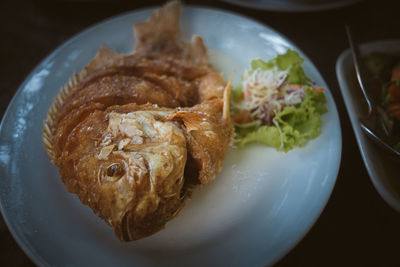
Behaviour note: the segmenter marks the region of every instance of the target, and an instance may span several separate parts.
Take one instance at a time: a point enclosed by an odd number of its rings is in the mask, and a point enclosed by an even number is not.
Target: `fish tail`
[[[134,33],[136,37],[136,45],[135,49],[137,53],[151,54],[152,53],[167,53],[172,54],[179,53],[181,50],[178,44],[179,29],[181,10],[181,4],[179,0],[175,0],[168,3],[161,8],[153,12],[148,20],[134,24]]]

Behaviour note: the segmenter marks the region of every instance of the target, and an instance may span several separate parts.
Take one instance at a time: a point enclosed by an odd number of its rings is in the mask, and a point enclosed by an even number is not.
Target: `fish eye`
[[[99,170],[98,175],[98,182],[102,185],[110,185],[118,181],[118,180],[122,178],[126,171],[125,172],[124,164],[122,163],[112,163],[106,167],[102,167],[100,172]]]
[[[114,163],[107,168],[106,172],[107,176],[112,177],[120,177],[124,174],[124,170],[119,163]]]

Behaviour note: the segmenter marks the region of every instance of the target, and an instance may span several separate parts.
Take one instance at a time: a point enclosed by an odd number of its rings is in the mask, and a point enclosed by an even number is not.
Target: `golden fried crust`
[[[65,112],[81,106],[87,103],[101,103],[107,106],[114,105],[121,105],[131,103],[143,104],[150,103],[168,107],[176,107],[181,104],[163,88],[154,83],[145,79],[132,76],[113,75],[111,76],[102,77],[86,87],[80,90],[68,100],[65,104],[67,108]]]
[[[185,133],[188,144],[189,158],[195,161],[190,163],[192,168],[196,169],[198,173],[192,174],[198,178],[190,177],[188,180],[193,184],[198,183],[204,185],[208,184],[214,179],[216,174],[221,170],[223,161],[232,141],[234,133],[234,129],[229,116],[225,114],[229,108],[231,86],[231,80],[227,85],[222,76],[215,72],[209,72],[200,79],[199,92],[201,103],[192,107],[179,110],[170,115],[172,118],[181,120],[185,127]]]
[[[230,122],[223,119],[222,113],[223,103],[221,99],[213,99],[194,106],[191,108],[186,108],[175,112],[170,115],[171,118],[181,120],[185,127],[184,133],[186,137],[190,156],[195,162],[195,166],[198,170],[197,179],[187,178],[193,183],[198,183],[204,185],[208,184],[214,179],[216,174],[221,170],[223,161],[232,141],[234,130]]]
[[[102,47],[91,62],[63,88],[50,109],[45,125],[44,138],[46,149],[59,169],[62,180],[68,191],[77,194],[83,204],[90,206],[95,213],[113,227],[119,240],[130,241],[148,236],[162,229],[168,221],[178,214],[194,185],[208,185],[220,170],[233,136],[233,127],[229,118],[229,100],[230,84],[226,86],[224,79],[209,66],[207,51],[200,36],[195,36],[191,43],[181,46],[177,42],[180,8],[179,1],[173,1],[152,15],[148,21],[136,25],[137,51],[130,55],[122,55]]]
[[[130,55],[128,59],[125,67],[121,62],[112,63],[114,67],[104,69],[104,66],[88,74],[86,78],[71,89],[71,93],[63,102],[63,104],[57,113],[57,118],[53,129],[57,129],[56,138],[53,142],[56,143],[56,157],[58,157],[64,143],[70,131],[72,126],[76,124],[92,111],[98,109],[102,110],[113,105],[122,105],[130,103],[142,104],[151,103],[163,107],[191,106],[198,102],[199,96],[199,89],[202,78],[205,74],[211,71],[204,68],[199,69],[184,63],[174,60],[167,60],[164,62],[158,58],[157,60],[149,60],[141,57],[135,58],[139,61],[136,65]]]
[[[165,112],[160,112],[157,108],[149,106],[147,111],[134,111],[141,106],[129,105],[125,108],[126,113],[118,113],[124,108],[110,109],[103,111],[96,111],[92,113],[74,128],[70,135],[58,162],[60,173],[68,191],[76,193],[84,204],[88,205],[102,218],[115,228],[117,236],[122,240],[134,240],[155,232],[159,230],[177,213],[184,203],[182,187],[184,171],[186,160],[186,140],[181,129],[172,122],[167,122],[163,120]],[[152,222],[148,221],[150,217]]]

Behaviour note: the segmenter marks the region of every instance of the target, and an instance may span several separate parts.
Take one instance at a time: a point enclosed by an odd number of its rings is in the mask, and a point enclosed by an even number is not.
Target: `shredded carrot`
[[[303,87],[303,85],[299,84],[291,84],[289,85],[290,89],[302,89]]]
[[[236,102],[239,103],[243,101],[244,97],[244,93],[242,91],[239,96],[237,98]]]
[[[315,87],[312,89],[316,92],[318,92],[322,93],[326,90],[322,87]]]
[[[252,120],[248,111],[244,109],[238,113],[236,114],[232,117],[233,121],[237,122],[238,123],[247,123],[252,121]]]
[[[392,81],[396,81],[400,80],[400,65],[396,67],[392,70],[391,82]]]
[[[392,100],[392,101],[396,102],[400,102],[400,85],[392,84],[389,88],[389,93]]]

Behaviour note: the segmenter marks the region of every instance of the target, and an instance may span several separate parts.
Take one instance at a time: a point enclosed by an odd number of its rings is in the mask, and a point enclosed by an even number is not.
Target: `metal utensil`
[[[400,158],[400,152],[396,150],[382,138],[376,132],[374,123],[376,114],[375,110],[376,104],[372,95],[371,94],[370,86],[368,82],[368,72],[364,65],[362,61],[360,52],[359,47],[354,39],[353,35],[349,26],[347,24],[345,27],[349,43],[354,65],[355,70],[358,82],[362,91],[364,97],[366,101],[368,110],[366,116],[359,119],[361,128],[365,134],[381,147],[391,154],[393,156]],[[384,131],[387,136],[389,134],[389,130],[384,126]]]

